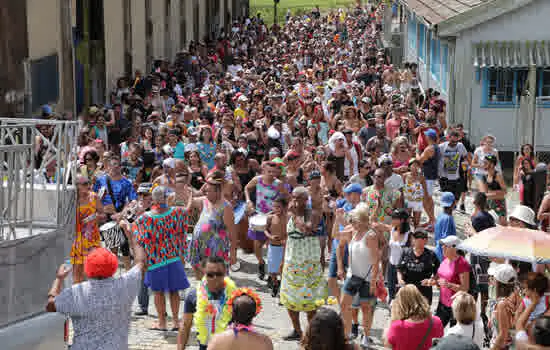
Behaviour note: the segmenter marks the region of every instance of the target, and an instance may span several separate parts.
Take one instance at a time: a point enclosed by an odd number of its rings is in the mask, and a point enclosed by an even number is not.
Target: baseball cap
[[[140,194],[147,194],[151,193],[151,192],[153,185],[152,183],[141,183],[138,188],[137,193]]]
[[[444,245],[450,247],[456,247],[462,242],[458,237],[454,235],[451,235],[444,238],[439,241],[441,245]]]
[[[514,267],[509,264],[501,264],[495,267],[493,276],[497,281],[501,283],[506,284],[514,283],[517,278],[517,273],[514,268]]]
[[[451,207],[455,201],[455,197],[454,197],[453,193],[449,192],[443,192],[441,195],[440,202],[441,206],[445,208],[447,207]]]
[[[433,350],[480,350],[480,348],[468,337],[461,335],[451,334],[442,338],[438,341],[437,345],[431,348]]]
[[[318,179],[322,178],[321,177],[321,175],[319,171],[318,170],[314,170],[310,172],[309,176],[309,180]]]
[[[437,134],[435,130],[431,129],[429,129],[425,131],[424,134],[425,135],[430,138],[432,139],[436,139],[437,138]]]
[[[362,189],[361,185],[356,183],[353,183],[348,185],[344,188],[344,192],[345,194],[354,193],[362,193]]]
[[[390,154],[382,154],[378,159],[378,165],[380,166],[383,164],[392,164],[393,162],[392,158]]]

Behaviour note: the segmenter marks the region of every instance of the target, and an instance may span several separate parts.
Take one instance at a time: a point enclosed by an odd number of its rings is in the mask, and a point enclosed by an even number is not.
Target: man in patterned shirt
[[[64,280],[71,270],[65,265],[61,265],[48,295],[47,311],[62,313],[71,317],[74,331],[72,350],[86,350],[90,349],[103,350],[128,350],[128,337],[132,306],[140,288],[143,274],[145,269],[145,260],[146,256],[144,250],[136,244],[134,239],[130,239],[130,244],[134,254],[135,266],[118,278],[113,278],[118,266],[117,257],[107,249],[97,248],[89,254],[85,262],[84,270],[89,280],[61,290]]]

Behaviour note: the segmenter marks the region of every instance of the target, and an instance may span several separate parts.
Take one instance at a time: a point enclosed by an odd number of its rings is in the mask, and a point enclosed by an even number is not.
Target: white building
[[[536,151],[550,151],[550,137],[545,137],[550,128],[550,101],[543,96],[550,96],[550,31],[546,28],[550,17],[550,0],[401,0],[405,12],[407,23],[404,32],[404,62],[417,62],[424,89],[431,87],[441,92],[448,102],[448,120],[453,123],[461,122],[469,132],[473,142],[478,143],[482,136],[489,133],[496,136],[498,149],[502,151],[517,151],[521,143],[534,143]]]

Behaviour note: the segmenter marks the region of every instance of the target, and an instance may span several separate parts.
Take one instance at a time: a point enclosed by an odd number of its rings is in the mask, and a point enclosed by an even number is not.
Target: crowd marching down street
[[[80,117],[77,188],[77,228],[70,254],[70,267],[61,265],[48,296],[47,311],[67,314],[72,320],[73,336],[71,349],[127,349],[130,319],[148,314],[150,292],[159,317],[151,328],[158,332],[177,331],[177,349],[198,345],[200,350],[273,349],[273,340],[253,326],[264,302],[253,287],[231,277],[242,268],[242,255],[254,253],[258,277],[288,315],[286,341],[296,341],[303,350],[335,350],[369,348],[374,344],[370,333],[376,306],[390,309],[390,319],[383,336],[384,346],[395,350],[542,349],[550,345],[550,306],[545,260],[529,260],[517,245],[517,252],[485,254],[472,242],[487,237],[477,233],[486,230],[499,239],[515,234],[520,247],[550,219],[550,197],[531,201],[531,175],[537,166],[532,146],[524,145],[513,170],[514,186],[506,185],[494,137],[487,134],[476,148],[460,125],[447,124],[446,104],[437,90],[423,89],[415,62],[394,67],[382,42],[384,4],[335,10],[322,15],[317,8],[302,17],[287,16],[285,25],[268,28],[259,16],[234,23],[230,34],[222,34],[215,40],[193,42],[171,62],[158,61],[150,72],[136,72],[134,77],[119,79],[108,104],[92,105]],[[55,162],[35,179],[35,183],[54,182]],[[457,232],[455,220],[457,211],[469,216],[466,232]],[[507,209],[507,191],[519,191],[522,203]],[[72,274],[72,287],[63,287],[67,275]],[[50,118],[51,109],[43,107],[43,118]],[[36,157],[43,157],[47,147],[39,147]],[[300,321],[300,314],[307,315],[307,325]],[[425,246],[433,238],[435,249]]]

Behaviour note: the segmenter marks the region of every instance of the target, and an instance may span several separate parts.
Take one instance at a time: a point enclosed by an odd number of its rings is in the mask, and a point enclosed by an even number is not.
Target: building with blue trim
[[[495,134],[497,146],[501,151],[517,151],[521,143],[534,143],[536,151],[550,151],[550,139],[544,134],[550,130],[550,33],[546,26],[550,16],[550,0],[400,0],[406,23],[403,32],[403,62],[418,62],[421,84],[424,89],[433,88],[439,91],[448,102],[448,120],[452,123],[463,123],[473,141],[478,143],[481,137],[487,134]]]

